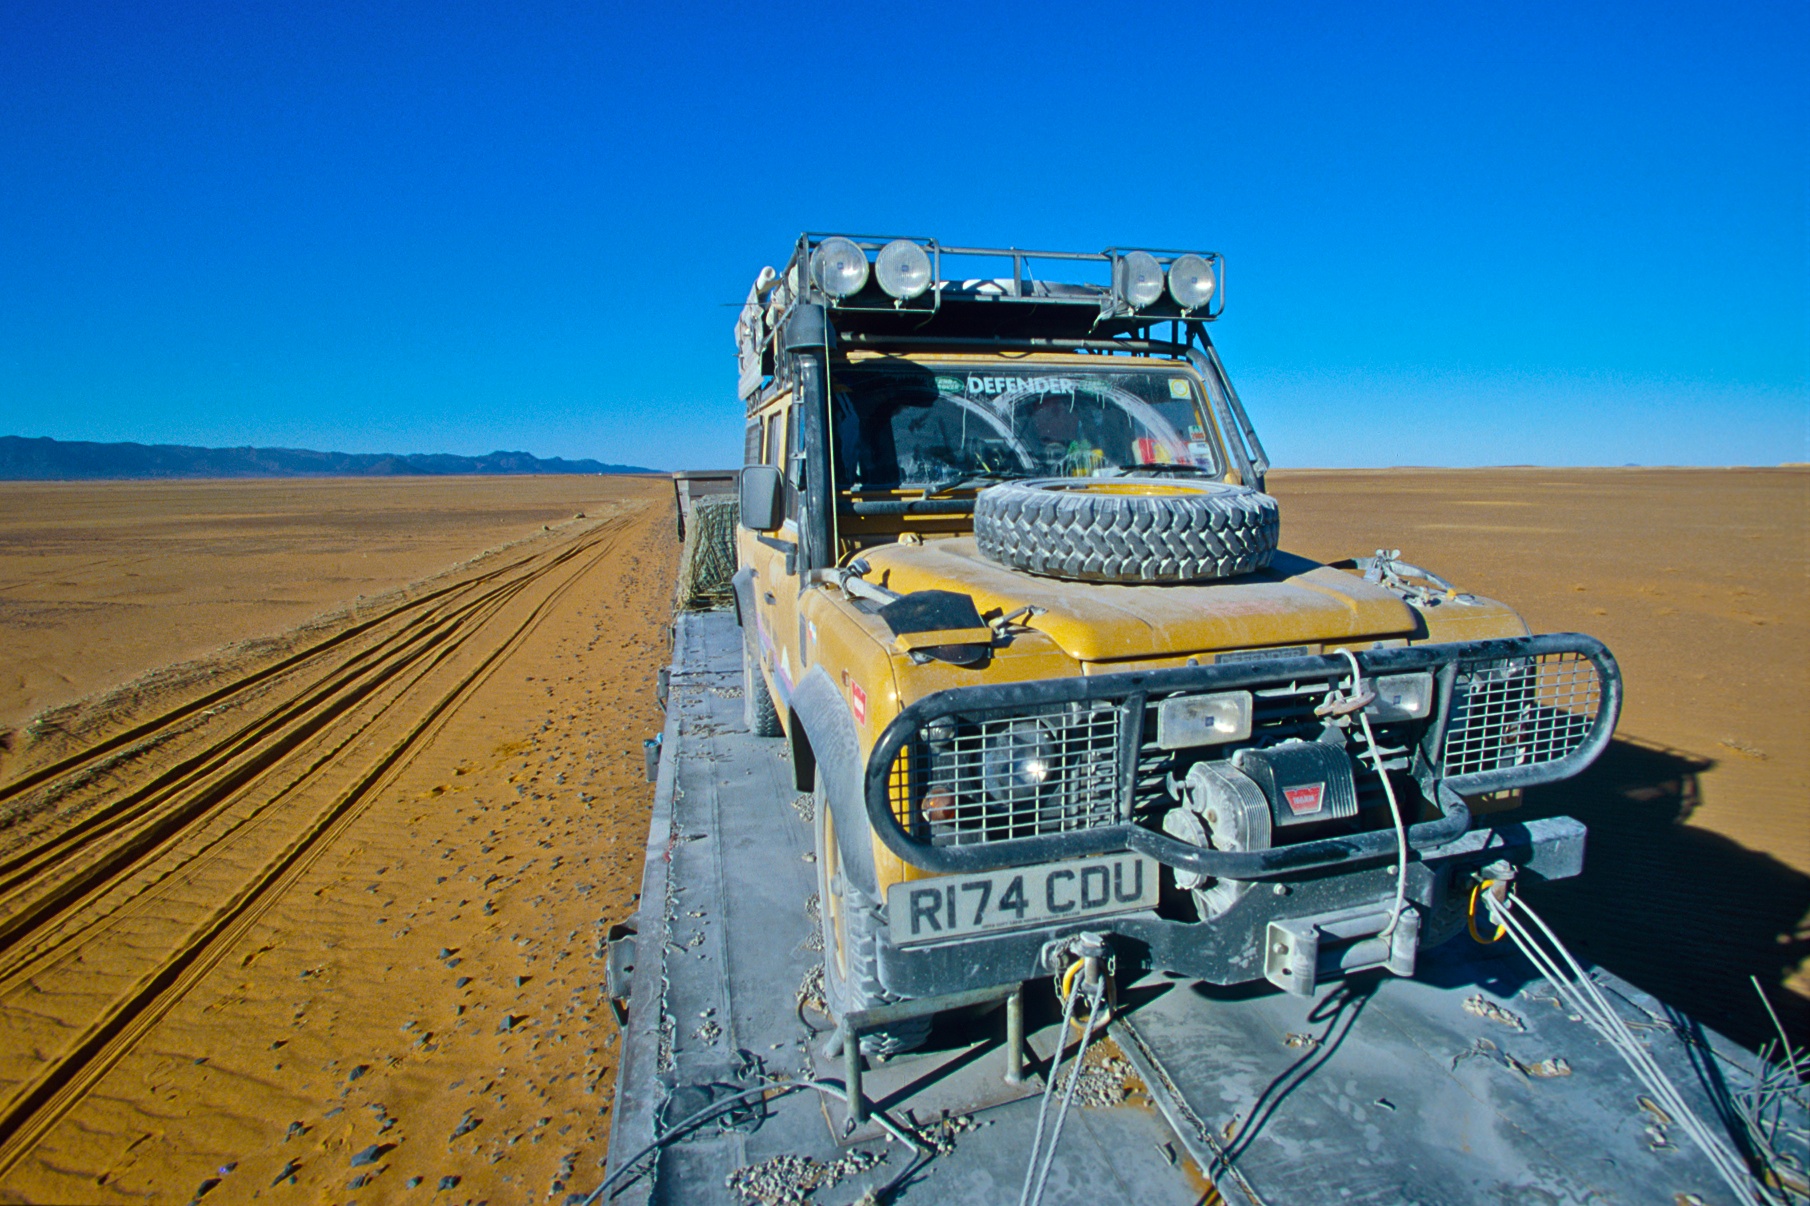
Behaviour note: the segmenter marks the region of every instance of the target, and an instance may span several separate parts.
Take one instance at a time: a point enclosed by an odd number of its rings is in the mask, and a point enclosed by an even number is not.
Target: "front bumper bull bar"
[[[1149,913],[1123,915],[1024,930],[971,936],[937,945],[897,947],[883,931],[877,949],[879,979],[889,991],[908,998],[936,996],[976,985],[1023,981],[1050,974],[1040,957],[1047,948],[1085,930],[1107,935],[1124,978],[1159,969],[1221,986],[1268,980],[1295,993],[1311,993],[1318,980],[1371,966],[1386,966],[1396,974],[1412,974],[1417,951],[1460,932],[1473,874],[1500,862],[1514,864],[1521,880],[1537,882],[1570,878],[1582,872],[1586,833],[1583,824],[1570,817],[1558,817],[1471,831],[1410,863],[1406,898],[1419,912],[1418,925],[1405,943],[1398,940],[1391,961],[1349,962],[1350,949],[1324,948],[1290,979],[1276,976],[1265,962],[1275,932],[1313,933],[1333,919],[1387,911],[1393,894],[1394,867],[1279,880],[1268,890],[1251,890],[1227,913],[1209,922],[1167,920]]]
[[[886,727],[867,760],[863,802],[874,830],[886,847],[908,864],[934,874],[968,873],[1125,851],[1146,854],[1177,870],[1239,881],[1268,880],[1391,858],[1398,848],[1393,830],[1383,829],[1252,851],[1221,851],[1195,846],[1130,821],[1131,761],[1140,743],[1145,701],[1175,694],[1257,689],[1285,682],[1348,677],[1350,667],[1341,654],[1292,657],[957,688],[932,694],[908,706]],[[1605,645],[1582,634],[1548,634],[1518,638],[1373,649],[1356,655],[1365,677],[1432,671],[1436,679],[1434,710],[1416,758],[1424,785],[1441,815],[1407,828],[1408,846],[1423,856],[1464,836],[1472,820],[1463,797],[1550,783],[1578,774],[1598,756],[1612,736],[1623,693],[1619,669]],[[930,722],[982,711],[994,714],[1103,699],[1119,701],[1124,725],[1126,814],[1117,823],[971,844],[941,845],[914,835],[895,809],[893,776],[901,755]],[[1445,776],[1440,772],[1459,676],[1475,674],[1479,667],[1531,665],[1552,657],[1569,657],[1592,667],[1596,677],[1594,714],[1576,721],[1589,729],[1560,756]]]

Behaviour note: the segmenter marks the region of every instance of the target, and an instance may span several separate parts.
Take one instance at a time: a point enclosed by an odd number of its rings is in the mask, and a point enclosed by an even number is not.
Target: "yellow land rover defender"
[[[1570,817],[1512,823],[1516,791],[1579,773],[1609,741],[1621,697],[1619,671],[1603,645],[1581,634],[1532,635],[1516,613],[1387,554],[1327,565],[1280,551],[1277,501],[1263,492],[1268,460],[1207,332],[1224,303],[1224,265],[1218,254],[1112,250],[1096,254],[946,247],[933,239],[803,235],[782,270],[760,272],[735,328],[747,417],[735,598],[745,643],[744,710],[752,733],[788,740],[798,790],[814,792],[827,999],[838,1016],[919,1000],[925,1010],[889,1009],[862,1048],[887,1053],[921,1043],[939,998],[1050,974],[1079,939],[1108,948],[1121,976],[1159,968],[1223,985],[1262,980],[1304,994],[1328,977],[1374,967],[1412,975],[1418,951],[1456,936],[1483,879],[1569,877],[1581,869],[1585,830]]]

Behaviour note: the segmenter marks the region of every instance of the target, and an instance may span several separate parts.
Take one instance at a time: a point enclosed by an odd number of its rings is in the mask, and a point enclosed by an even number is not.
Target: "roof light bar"
[[[1190,253],[1176,257],[1171,263],[1168,274],[1169,293],[1184,312],[1196,310],[1208,305],[1217,290],[1218,280],[1213,264],[1204,257]]]
[[[884,246],[877,255],[875,263],[875,275],[880,288],[888,295],[900,301],[908,301],[922,295],[931,284],[932,270],[929,256],[919,244],[907,239],[895,239]]]
[[[1223,262],[1216,253],[1111,249],[1096,253],[1026,251],[1018,248],[946,247],[926,238],[890,238],[860,235],[807,234],[800,239],[796,262],[815,293],[839,310],[923,309],[934,313],[950,300],[1097,304],[1103,319],[1214,319],[1223,300]],[[1010,261],[1011,276],[999,277],[996,268],[943,271],[944,256]],[[1092,273],[1060,270],[1065,263],[1075,270],[1088,263],[1107,266],[1106,280],[1085,281]]]
[[[869,266],[864,252],[854,241],[836,235],[823,241],[810,256],[810,271],[813,280],[823,292],[838,300],[849,298],[860,292],[867,283],[869,276]]]
[[[892,343],[1015,343],[1149,353],[1159,348],[1151,333],[1158,323],[1206,324],[1220,317],[1225,303],[1224,262],[1215,252],[1114,248],[1093,252],[1034,251],[1015,247],[948,247],[929,237],[805,232],[783,268],[763,270],[749,292],[736,323],[741,392],[746,397],[780,369],[780,333],[800,306],[824,306],[831,312],[833,329],[853,342],[876,347]]]

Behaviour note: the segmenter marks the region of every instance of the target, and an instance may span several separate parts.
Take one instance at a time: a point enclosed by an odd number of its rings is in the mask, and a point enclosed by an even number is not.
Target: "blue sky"
[[[1748,463],[1810,460],[1810,255],[1807,251],[1810,8],[1803,4],[1303,5],[684,4],[76,4],[0,2],[0,433],[78,439],[477,453],[499,448],[673,467],[733,464],[741,449],[730,324],[751,278],[803,229],[928,233],[951,242],[1094,250],[1110,245],[1212,248],[1228,256],[1228,308],[1214,335],[1280,465]]]

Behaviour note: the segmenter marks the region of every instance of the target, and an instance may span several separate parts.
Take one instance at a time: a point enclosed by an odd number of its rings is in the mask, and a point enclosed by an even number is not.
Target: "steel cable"
[[[1044,1125],[1049,1102],[1060,1071],[1061,1059],[1080,986],[1074,984],[1064,996],[1064,1013],[1040,1105],[1033,1145],[1018,1206],[1039,1206],[1092,1036],[1101,1023],[1107,976],[1099,974],[1089,992],[1089,1010],[1047,1144],[1044,1140]],[[1072,980],[1072,972],[1065,980]]]
[[[1396,884],[1389,920],[1378,936],[1387,940],[1394,934],[1405,905],[1405,899],[1409,848],[1403,817],[1392,783],[1373,733],[1365,706],[1359,706],[1357,712],[1371,762],[1383,785],[1397,840]],[[1339,650],[1351,664],[1353,679],[1351,691],[1354,700],[1361,700],[1363,689],[1362,673],[1355,655],[1349,648]]]
[[[1780,1200],[1759,1185],[1743,1160],[1695,1114],[1676,1087],[1542,918],[1525,902],[1504,892],[1501,900],[1486,892],[1484,899],[1492,921],[1505,931],[1576,1015],[1598,1033],[1624,1061],[1662,1107],[1675,1118],[1703,1152],[1721,1179],[1735,1192],[1738,1201],[1778,1206]],[[1552,948],[1544,950],[1533,933],[1516,915],[1525,914]]]

